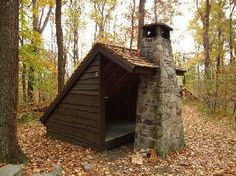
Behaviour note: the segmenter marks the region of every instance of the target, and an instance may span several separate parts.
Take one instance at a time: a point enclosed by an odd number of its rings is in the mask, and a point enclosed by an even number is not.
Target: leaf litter
[[[186,147],[179,151],[172,153],[164,159],[156,156],[152,153],[150,158],[145,157],[136,164],[132,160],[135,154],[131,143],[117,148],[99,153],[91,149],[68,143],[60,140],[56,140],[46,136],[46,128],[38,121],[18,126],[18,136],[21,148],[30,160],[26,165],[22,165],[25,176],[30,176],[36,173],[43,173],[51,171],[56,164],[60,164],[63,169],[63,175],[68,176],[100,176],[104,175],[111,176],[120,176],[124,175],[128,176],[173,175],[212,175],[217,176],[226,175],[230,176],[236,175],[236,130],[231,129],[211,122],[197,113],[195,108],[185,105],[183,108],[183,116]],[[84,169],[84,163],[89,163],[92,167],[88,169]],[[4,165],[4,163],[0,163],[0,167]]]

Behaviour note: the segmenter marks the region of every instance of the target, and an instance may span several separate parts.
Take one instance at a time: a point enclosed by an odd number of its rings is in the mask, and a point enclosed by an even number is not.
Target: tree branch
[[[197,11],[203,23],[204,23],[204,17],[202,13],[202,12],[199,7],[199,3],[198,0],[195,1],[197,2],[195,2],[197,7]]]
[[[43,23],[42,27],[40,29],[40,33],[43,33],[44,29],[45,29],[48,22],[51,14],[52,13],[52,9],[50,6],[50,8]]]
[[[42,8],[41,13],[41,14],[38,26],[41,26],[42,21],[44,14],[44,8]]]

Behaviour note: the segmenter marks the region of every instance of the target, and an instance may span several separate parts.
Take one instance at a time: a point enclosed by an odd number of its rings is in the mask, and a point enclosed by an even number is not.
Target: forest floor
[[[33,122],[19,126],[18,134],[21,147],[28,157],[30,162],[22,167],[26,175],[32,175],[32,173],[40,173],[52,170],[54,165],[59,163],[63,168],[64,175],[69,176],[77,176],[81,175],[89,176],[110,175],[115,176],[124,175],[128,176],[161,175],[213,175],[217,176],[224,175],[236,175],[236,129],[222,123],[213,121],[208,118],[202,116],[196,111],[196,107],[184,105],[183,110],[183,115],[185,135],[186,147],[178,152],[171,154],[166,159],[158,158],[154,161],[144,157],[143,164],[138,165],[131,162],[131,158],[134,154],[132,145],[128,145],[100,153],[93,150],[74,145],[47,137],[45,129],[38,121]],[[91,170],[87,171],[84,170],[82,163],[88,163],[94,166]]]

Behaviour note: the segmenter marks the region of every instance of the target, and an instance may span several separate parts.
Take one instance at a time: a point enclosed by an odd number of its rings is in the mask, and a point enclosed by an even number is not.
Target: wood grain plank
[[[91,92],[89,93],[91,94],[87,95],[76,93],[71,93],[71,92],[61,101],[64,103],[70,103],[75,105],[79,105],[95,107],[100,107],[100,105],[99,96],[91,96],[92,92],[93,93],[92,91],[88,91],[88,93]],[[95,92],[94,94],[99,94],[99,92]],[[81,93],[82,93],[86,91],[81,91]]]

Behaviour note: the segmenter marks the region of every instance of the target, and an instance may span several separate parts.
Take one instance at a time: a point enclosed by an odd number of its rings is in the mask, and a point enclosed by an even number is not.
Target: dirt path
[[[236,175],[236,132],[231,129],[212,123],[198,115],[192,107],[184,106],[183,109],[183,115],[185,131],[186,148],[176,153],[172,154],[165,159],[158,159],[156,163],[152,163],[146,158],[143,165],[132,164],[130,160],[133,153],[132,145],[126,146],[101,153],[98,153],[92,150],[77,146],[68,143],[50,139],[45,136],[45,130],[42,125],[38,122],[21,126],[19,129],[19,135],[21,146],[30,159],[30,163],[23,167],[27,175],[33,175],[30,173],[44,172],[48,170],[51,170],[54,164],[60,163],[64,169],[65,175],[70,176],[89,175],[93,176],[102,175],[124,175],[128,176],[155,175]],[[84,171],[80,163],[87,163],[85,162],[94,164],[93,170],[89,171]]]

